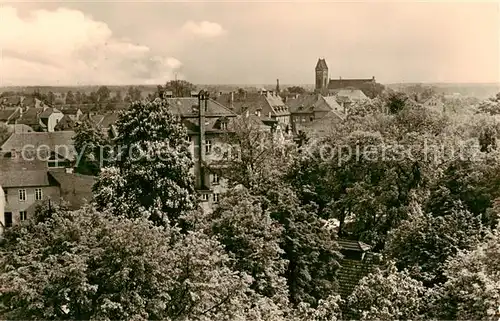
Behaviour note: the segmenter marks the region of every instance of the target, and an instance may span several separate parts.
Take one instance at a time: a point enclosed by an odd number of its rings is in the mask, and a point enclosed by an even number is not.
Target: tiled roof
[[[180,98],[167,98],[166,100],[170,107],[173,113],[181,116],[186,117],[198,115],[198,98],[192,97],[184,97]],[[208,117],[232,116],[236,116],[236,114],[226,107],[213,99],[208,99],[207,110],[204,115]]]
[[[20,133],[13,133],[0,147],[1,151],[9,151],[14,150],[21,151],[25,148],[27,148],[31,151],[38,149],[45,149],[48,147],[51,151],[55,151],[66,159],[73,160],[77,154],[73,144],[74,131],[58,131],[54,132],[42,132]]]
[[[24,124],[27,125],[39,125],[39,115],[43,112],[43,108],[29,108],[29,109],[23,112],[22,115],[18,121],[18,123]]]
[[[110,128],[110,126],[116,123],[119,117],[119,113],[107,113],[103,118],[99,124],[102,128]]]
[[[8,109],[1,109],[0,112],[0,121],[4,122],[11,121],[18,117],[19,115],[19,109],[15,108],[16,109],[10,108]]]
[[[63,171],[51,171],[49,174],[57,181],[61,189],[61,197],[69,203],[71,209],[78,209],[87,202],[92,200],[93,196],[92,191],[92,187],[96,179],[92,176],[83,175],[72,173],[67,173]]]
[[[47,170],[25,170],[23,171],[9,171],[0,173],[0,186],[5,188],[22,187],[51,186],[58,185],[48,174]]]
[[[34,131],[30,126],[23,124],[10,124],[8,125],[7,126],[8,130],[12,132],[19,133],[34,132]]]
[[[338,103],[335,97],[331,96],[322,96],[323,101],[329,106],[331,110],[342,110],[342,108]]]
[[[7,172],[21,171],[28,170],[47,170],[47,163],[43,161],[39,160],[26,160],[18,154],[16,158],[11,158],[11,152],[2,152],[0,155],[0,173]]]
[[[57,109],[53,108],[46,108],[44,111],[39,114],[39,117],[42,118],[47,118],[54,113],[60,113],[62,112]]]
[[[326,63],[325,59],[320,59],[322,58],[318,59],[317,66],[316,64],[316,69],[323,70],[328,69],[328,67]]]
[[[361,279],[366,276],[374,270],[378,263],[378,259],[375,255],[371,253],[367,253],[363,260],[345,259],[341,259],[339,263],[341,266],[337,272],[337,279],[339,287],[338,291],[340,295],[345,300],[352,292]]]
[[[73,115],[68,115],[66,113],[56,125],[54,128],[57,131],[63,131],[72,130],[75,128],[76,124],[75,119],[71,117]]]
[[[369,100],[369,99],[361,90],[353,88],[349,89],[341,89],[337,91],[335,91],[337,97],[346,97],[353,101],[360,100]]]
[[[371,248],[371,246],[362,242],[358,241],[348,240],[340,240],[340,238],[337,242],[342,250],[356,251],[363,252],[369,251]]]
[[[81,113],[81,109],[78,107],[71,105],[66,105],[68,106],[64,106],[61,108],[61,112],[66,115],[75,115],[80,111]]]
[[[253,112],[257,110],[263,110],[265,106],[269,108],[274,116],[278,116],[289,115],[288,105],[287,107],[280,96],[269,95],[258,93],[245,93],[244,95],[240,95],[237,93],[233,93],[233,100],[231,103],[231,94],[230,93],[226,94],[223,94],[216,98],[217,102],[218,102],[228,107],[233,109],[236,114],[243,114],[247,110]]]
[[[328,89],[338,89],[350,87],[356,87],[356,88],[370,82],[374,82],[374,79],[329,79]]]

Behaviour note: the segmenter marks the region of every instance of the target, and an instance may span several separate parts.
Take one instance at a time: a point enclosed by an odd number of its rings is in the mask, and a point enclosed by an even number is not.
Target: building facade
[[[372,78],[356,79],[344,79],[340,76],[339,79],[330,79],[328,67],[325,59],[319,58],[315,68],[315,93],[321,93],[327,95],[329,91],[341,89],[350,87],[360,89],[368,85],[372,85],[377,84],[374,75]]]

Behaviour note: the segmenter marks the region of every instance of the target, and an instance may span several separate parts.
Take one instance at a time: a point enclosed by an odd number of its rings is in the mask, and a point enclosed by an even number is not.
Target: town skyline
[[[314,84],[313,68],[318,58],[323,56],[328,62],[330,78],[375,78],[381,83],[500,83],[499,9],[497,3],[380,3],[296,3],[164,3],[71,2],[31,3],[12,2],[1,5],[0,15],[5,22],[0,29],[0,42],[4,45],[0,65],[0,86],[55,86],[161,84],[176,77],[198,84],[273,84],[278,77],[282,84]]]

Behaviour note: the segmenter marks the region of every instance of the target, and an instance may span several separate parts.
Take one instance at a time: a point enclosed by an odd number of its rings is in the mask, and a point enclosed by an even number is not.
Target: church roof
[[[316,67],[317,71],[319,69],[321,70],[328,69],[328,67],[326,63],[325,59],[323,59],[319,58]]]
[[[374,78],[360,79],[331,79],[329,80],[328,89],[340,89],[349,87],[353,87],[357,88],[367,83],[375,82],[375,78],[373,77]]]

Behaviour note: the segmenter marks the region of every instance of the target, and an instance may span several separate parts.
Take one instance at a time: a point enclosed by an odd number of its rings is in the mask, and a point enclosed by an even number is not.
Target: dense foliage
[[[468,106],[450,112],[424,107],[418,103],[434,92],[416,87],[413,92],[402,93],[386,90],[371,101],[354,105],[347,118],[325,137],[303,135],[296,145],[279,131],[263,126],[257,117],[237,117],[227,128],[234,132],[222,138],[221,157],[210,171],[219,172],[227,191],[212,211],[204,212],[198,205],[191,172],[192,160],[188,147],[186,129],[162,99],[134,102],[129,110],[121,114],[117,123],[118,137],[109,142],[99,129],[84,122],[74,138],[84,169],[99,176],[95,187],[95,202],[76,212],[52,203],[41,207],[29,220],[7,230],[0,244],[0,317],[7,319],[113,319],[321,321],[349,318],[368,320],[480,319],[497,321],[500,316],[500,255],[498,221],[500,210],[500,156],[497,145],[499,126],[497,120],[484,114],[484,107]],[[340,298],[340,271],[351,258],[345,255],[345,239],[367,243],[373,251],[383,253],[382,262],[358,282],[353,292]],[[102,88],[95,99],[109,99],[109,92]],[[368,262],[367,256],[355,260],[357,268]],[[107,144],[111,145],[109,155],[99,152]],[[497,97],[487,103],[495,105]]]

